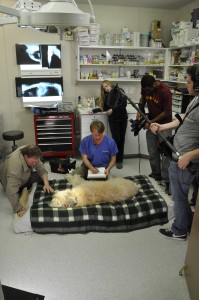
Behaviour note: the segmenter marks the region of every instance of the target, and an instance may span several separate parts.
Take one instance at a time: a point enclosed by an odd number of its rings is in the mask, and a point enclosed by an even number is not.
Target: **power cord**
[[[138,136],[138,156],[139,158],[138,163],[139,175],[141,175],[141,152],[140,139],[139,132],[137,136]]]

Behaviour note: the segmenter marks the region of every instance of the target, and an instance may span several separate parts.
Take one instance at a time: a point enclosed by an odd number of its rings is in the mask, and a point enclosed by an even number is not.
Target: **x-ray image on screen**
[[[38,97],[57,96],[62,96],[63,94],[63,82],[62,77],[57,77],[59,78],[16,78],[16,91],[17,97]]]
[[[16,51],[17,65],[20,65],[26,68],[29,67],[29,68],[38,69],[54,69],[52,68],[61,69],[61,45],[59,44],[16,44]]]
[[[17,65],[28,64],[33,65],[31,64],[35,64],[37,65],[41,64],[41,56],[40,45],[38,44],[16,44],[16,51]]]
[[[41,45],[42,61],[42,67],[53,68],[61,68],[61,45]]]

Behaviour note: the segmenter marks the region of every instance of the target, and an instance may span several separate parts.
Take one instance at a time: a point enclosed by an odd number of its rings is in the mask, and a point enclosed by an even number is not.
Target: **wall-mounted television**
[[[63,78],[61,77],[52,77],[30,78],[25,78],[17,77],[15,78],[16,88],[16,96],[18,97],[22,97],[24,106],[40,106],[45,105],[45,106],[61,102],[62,101],[63,93]]]
[[[16,44],[16,57],[17,65],[20,65],[20,69],[23,70],[44,70],[57,69],[61,69],[61,45],[59,44]]]

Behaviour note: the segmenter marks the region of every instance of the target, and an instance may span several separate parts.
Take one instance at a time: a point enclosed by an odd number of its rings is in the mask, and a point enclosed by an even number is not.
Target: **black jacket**
[[[114,94],[111,100],[110,102],[109,100],[109,93],[107,93],[105,94],[104,111],[107,111],[112,108],[113,112],[108,118],[109,121],[118,122],[124,121],[124,120],[128,119],[128,116],[126,108],[127,104],[127,96],[126,96],[121,93],[120,92],[119,97],[115,97],[116,100],[114,101]],[[111,101],[111,105],[110,103]]]

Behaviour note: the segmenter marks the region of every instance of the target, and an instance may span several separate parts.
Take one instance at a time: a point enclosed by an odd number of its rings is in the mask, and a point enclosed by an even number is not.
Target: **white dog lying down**
[[[125,200],[131,198],[136,195],[140,188],[140,186],[130,180],[119,177],[112,177],[106,181],[87,181],[82,178],[78,175],[67,174],[66,177],[68,181],[72,184],[73,188],[60,191],[54,193],[52,201],[48,206],[55,207],[64,207],[83,206],[99,204],[104,203],[111,203],[120,202]]]

